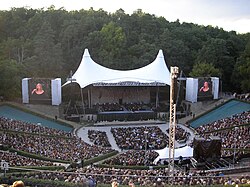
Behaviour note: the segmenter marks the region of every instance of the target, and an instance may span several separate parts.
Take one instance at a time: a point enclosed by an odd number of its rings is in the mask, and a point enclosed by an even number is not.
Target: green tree
[[[155,44],[151,43],[149,43],[144,39],[142,39],[136,44],[127,49],[129,54],[128,56],[130,60],[127,60],[127,62],[123,64],[127,67],[123,69],[136,69],[144,66],[152,62],[155,58],[157,54],[158,50],[156,50]]]
[[[5,38],[5,39],[9,37],[14,38],[18,38],[21,36],[23,36],[26,40],[28,31],[26,26],[30,19],[35,15],[36,11],[37,10],[22,8],[13,8],[9,11],[1,11],[0,14],[0,31],[2,36],[0,36],[1,39],[3,35]]]
[[[100,33],[102,40],[100,44],[101,51],[100,52],[100,62],[104,63],[102,64],[109,67],[117,68],[120,66],[116,63],[120,60],[118,59],[123,57],[120,55],[122,54],[121,52],[126,43],[126,37],[124,32],[122,28],[116,25],[115,23],[111,22],[108,24],[104,25],[100,32]]]
[[[160,37],[158,46],[164,51],[166,60],[168,66],[177,66],[181,68],[184,72],[190,72],[193,63],[191,53],[189,49],[184,43],[182,40],[176,38],[176,35],[169,30],[170,29],[165,29],[165,30]]]
[[[30,40],[26,40],[22,37],[18,38],[20,39],[9,38],[3,42],[2,41],[2,45],[0,47],[0,56],[4,59],[14,60],[19,63],[23,63],[25,60],[25,59],[29,57],[31,49],[31,42]]]
[[[209,63],[196,63],[193,67],[193,68],[189,75],[192,77],[212,77],[212,76],[216,77],[220,77],[221,75],[221,74],[220,70],[214,67],[213,64]]]
[[[238,92],[240,90],[245,93],[250,92],[250,38],[249,36],[249,40],[244,51],[238,60],[238,61],[235,66],[232,77],[232,82],[238,90],[234,90]]]
[[[219,38],[213,39],[208,40],[202,48],[197,54],[196,63],[206,62],[207,63],[213,64],[215,68],[217,68],[221,71],[222,75],[221,78],[223,82],[223,89],[226,90],[230,90],[232,87],[231,82],[230,82],[233,69],[234,69],[235,60],[233,56],[231,56],[228,50],[227,46],[227,42],[223,39],[217,39]]]
[[[63,53],[62,56],[63,57],[65,62],[64,67],[66,72],[70,72],[70,70],[76,70],[79,64],[83,50],[84,50],[83,41],[86,43],[87,38],[83,35],[86,34],[87,36],[87,32],[83,31],[85,29],[80,20],[69,20],[71,21],[66,21],[60,35],[61,44]]]
[[[58,76],[64,78],[70,70],[75,71],[80,63],[84,48],[88,48],[93,59],[97,62],[108,67],[118,69],[131,69],[141,67],[153,61],[159,49],[163,50],[166,62],[168,66],[176,65],[180,67],[184,74],[189,74],[196,63],[206,63],[211,65],[220,71],[224,90],[247,89],[248,71],[248,58],[245,51],[247,42],[250,39],[248,34],[241,35],[233,31],[227,32],[220,28],[216,27],[199,25],[191,23],[180,23],[179,19],[174,22],[170,22],[163,18],[144,12],[140,8],[130,15],[126,14],[124,10],[120,9],[113,13],[109,13],[101,9],[96,11],[92,7],[88,10],[82,9],[78,11],[67,11],[63,8],[57,9],[53,6],[46,9],[13,8],[9,11],[0,11],[0,60],[14,61],[19,64],[23,64],[26,69],[27,76],[51,77]],[[241,89],[240,85],[245,85]]]
[[[238,68],[239,73],[241,78],[242,78],[240,82],[241,88],[241,90],[245,93],[246,93],[250,92],[250,57],[246,58],[245,60]]]
[[[51,77],[60,76],[60,71],[62,70],[63,64],[61,45],[60,43],[56,44],[55,43],[54,33],[50,26],[49,22],[44,22],[44,23],[34,39],[34,56],[28,60],[26,66],[31,74],[31,75],[35,76],[44,77]]]
[[[67,62],[64,67],[67,73],[71,70],[75,71],[77,68],[81,59],[84,49],[87,48],[89,49],[93,58],[98,62],[100,62],[99,60],[100,50],[101,52],[100,46],[102,39],[99,33],[103,26],[105,24],[109,22],[109,14],[101,9],[97,11],[93,10],[93,7],[88,10],[72,11],[68,14],[68,18],[64,21],[63,26],[61,30],[59,41],[61,41],[64,61]]]
[[[16,61],[12,60],[0,60],[0,76],[1,74],[0,81],[0,96],[3,96],[6,100],[13,99],[19,97],[20,99],[21,95],[21,80],[25,73],[23,69],[23,65],[22,64],[18,64]]]

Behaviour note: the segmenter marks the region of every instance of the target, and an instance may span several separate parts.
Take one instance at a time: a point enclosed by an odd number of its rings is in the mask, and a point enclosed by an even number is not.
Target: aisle
[[[109,126],[103,126],[101,127],[93,126],[91,127],[84,127],[80,128],[77,132],[77,136],[82,138],[82,140],[89,144],[93,145],[93,142],[90,141],[88,137],[88,130],[97,130],[106,132],[108,139],[111,145],[112,149],[114,149],[120,152],[121,150],[117,145],[115,140],[111,132],[110,131],[111,127]],[[116,126],[111,126],[114,127]]]
[[[77,136],[81,137],[83,141],[84,141],[89,144],[93,145],[93,142],[90,141],[88,137],[88,130],[97,130],[101,131],[106,132],[107,136],[112,148],[113,149],[118,151],[121,152],[121,150],[116,143],[115,139],[114,139],[113,135],[110,130],[112,129],[110,128],[117,128],[122,127],[119,125],[116,126],[114,125],[110,126],[98,126],[84,127],[80,128],[77,132]],[[194,133],[192,130],[181,124],[178,124],[179,126],[189,132],[190,132],[191,135],[186,143],[181,144],[176,141],[175,144],[175,146],[176,148],[183,147],[187,144],[191,143],[194,137]],[[165,131],[169,128],[168,124],[153,124],[149,126],[158,126],[168,137],[168,133]],[[125,125],[127,126],[122,126],[124,127],[140,127],[143,125]]]

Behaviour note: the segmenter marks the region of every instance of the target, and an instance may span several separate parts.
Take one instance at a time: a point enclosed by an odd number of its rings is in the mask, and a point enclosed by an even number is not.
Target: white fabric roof
[[[154,83],[156,82],[165,84],[170,85],[170,73],[166,65],[163,54],[162,50],[159,50],[158,54],[155,60],[151,63],[144,67],[132,70],[124,70],[126,71],[110,69],[100,65],[93,61],[89,53],[88,49],[85,49],[82,60],[78,68],[74,74],[73,74],[72,78],[72,82],[75,82],[79,84],[81,88],[83,88],[89,85],[96,83],[116,83],[127,82],[150,83]],[[69,84],[71,81],[67,81],[64,85]]]
[[[181,156],[185,158],[189,157],[193,157],[193,148],[189,146],[184,146],[186,147],[176,148],[174,150],[174,156],[175,158],[179,158]],[[154,163],[156,163],[160,160],[158,159],[168,159],[169,157],[169,149],[167,146],[166,148],[159,150],[155,150],[159,155],[154,161]]]

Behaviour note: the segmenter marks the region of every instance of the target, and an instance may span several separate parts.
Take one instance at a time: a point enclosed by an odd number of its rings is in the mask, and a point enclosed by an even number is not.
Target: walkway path
[[[108,139],[111,145],[112,149],[118,150],[120,152],[121,150],[117,145],[113,136],[111,132],[111,126],[92,126],[90,127],[84,127],[80,128],[77,132],[77,135],[82,138],[82,140],[89,144],[93,145],[93,142],[90,141],[88,137],[88,130],[97,130],[106,132]],[[117,126],[112,126],[112,127],[116,127]]]
[[[111,132],[111,128],[117,128],[121,127],[121,125],[114,125],[110,126],[95,126],[83,127],[81,128],[77,131],[77,135],[80,137],[86,142],[92,145],[94,143],[90,141],[88,137],[88,130],[97,130],[106,132],[108,139],[112,147],[112,149],[114,149],[120,152],[121,152],[121,150],[116,143],[112,133]],[[187,144],[191,143],[194,137],[194,133],[192,130],[185,126],[181,124],[178,124],[178,127],[179,126],[190,133],[191,135],[186,143],[178,143],[176,140],[175,145],[176,149],[177,148],[185,146]],[[160,124],[147,124],[147,126],[158,126],[164,133],[168,135],[168,133],[166,132],[169,127],[168,123],[164,123]],[[142,127],[143,125],[144,124],[136,125],[131,125],[127,124],[127,125],[122,124],[122,128],[123,127]],[[118,122],[117,122],[118,124],[120,123]]]

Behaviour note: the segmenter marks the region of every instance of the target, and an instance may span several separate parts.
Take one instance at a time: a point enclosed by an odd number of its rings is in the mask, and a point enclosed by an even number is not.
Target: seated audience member
[[[111,184],[112,187],[118,187],[119,186],[119,182],[118,184],[117,179],[113,179],[112,183]]]
[[[15,181],[11,187],[24,187],[24,183],[21,181]]]

